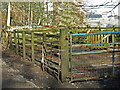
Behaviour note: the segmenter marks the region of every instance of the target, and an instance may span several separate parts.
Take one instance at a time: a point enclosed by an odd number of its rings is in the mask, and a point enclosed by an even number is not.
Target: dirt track
[[[3,60],[2,67],[2,87],[5,88],[51,88],[49,87],[54,88],[72,88],[76,87],[69,83],[67,83],[61,84],[63,83],[58,83],[58,82],[54,77],[50,75],[46,72],[43,72],[40,67],[34,64],[33,64],[26,60],[22,60],[19,56],[17,56],[9,50],[3,50],[2,53],[2,62]]]
[[[87,81],[83,82],[69,83],[58,83],[58,82],[54,77],[50,75],[46,72],[43,72],[40,67],[34,64],[33,64],[26,60],[22,60],[21,57],[20,57],[16,55],[12,52],[9,50],[4,50],[3,48],[2,55],[2,59],[3,63],[2,66],[2,87],[5,88],[112,88],[110,87],[117,88],[115,87],[119,88],[120,86],[120,81],[118,81],[118,76],[114,78],[106,79],[105,79],[101,81]]]

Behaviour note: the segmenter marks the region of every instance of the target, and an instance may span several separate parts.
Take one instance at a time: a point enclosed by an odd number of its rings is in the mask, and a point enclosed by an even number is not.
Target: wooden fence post
[[[69,76],[69,53],[68,40],[68,30],[66,29],[61,29],[60,32],[60,42],[61,56],[61,78],[62,82],[68,81],[67,80],[67,79]]]
[[[15,45],[16,49],[15,47],[16,53],[17,55],[18,53],[18,46],[17,42],[16,31],[14,31],[14,39]]]
[[[107,43],[109,43],[109,35],[107,38]]]
[[[4,46],[4,40],[5,42],[4,37],[4,31],[2,31],[2,43]]]
[[[34,56],[35,58],[34,53],[34,32],[31,32],[31,41],[32,53],[32,61],[34,61]]]
[[[6,43],[6,31],[4,31],[4,46]]]
[[[87,44],[90,44],[90,37],[92,36],[88,35],[87,38]],[[90,30],[90,28],[87,24],[87,33],[88,33],[92,32]]]
[[[42,50],[42,61],[41,61],[43,65],[42,66],[44,72],[44,63],[45,51],[45,47],[44,49],[45,43],[44,42],[46,39],[46,33],[43,33],[43,37]]]
[[[103,35],[101,33],[101,43],[105,43],[103,42],[104,40],[103,39]],[[101,32],[103,31],[100,26],[99,28]],[[102,44],[102,46],[103,46],[103,45]]]
[[[23,30],[22,34],[23,42],[23,58],[25,59],[26,58],[26,54],[25,45],[25,32]]]
[[[18,55],[20,52],[20,35],[21,34],[17,33],[18,40],[17,44],[18,42]]]
[[[10,31],[10,37],[9,35],[10,42],[10,46],[8,47],[12,49],[12,33]]]
[[[94,36],[96,35],[92,35],[92,44],[94,44],[94,39],[95,37]]]
[[[43,43],[46,39],[46,33],[43,33]]]

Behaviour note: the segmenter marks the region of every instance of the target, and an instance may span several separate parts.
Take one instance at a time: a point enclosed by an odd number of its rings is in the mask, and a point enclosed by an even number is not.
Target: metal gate
[[[70,34],[70,67],[71,77],[71,81],[77,81],[82,80],[95,79],[109,76],[119,72],[119,68],[120,62],[119,57],[120,59],[120,42],[117,42],[116,37],[116,36],[120,34],[120,32],[115,32],[115,31],[113,32],[106,32],[88,33]],[[80,38],[78,39],[81,40],[76,43],[74,43],[74,39],[76,38]],[[96,40],[94,43],[92,42],[93,38]],[[88,38],[91,41],[90,43],[88,40]],[[96,42],[99,41],[100,39],[100,42]],[[106,39],[103,38],[107,37],[106,38]],[[105,40],[104,42],[102,41]],[[111,38],[112,36],[112,40]]]

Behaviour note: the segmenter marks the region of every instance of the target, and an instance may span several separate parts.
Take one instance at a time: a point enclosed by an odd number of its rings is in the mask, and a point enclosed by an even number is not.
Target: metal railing
[[[112,72],[114,75],[115,71],[115,62],[114,64],[115,60],[115,52],[120,52],[120,48],[119,50],[115,50],[115,45],[116,45],[120,44],[120,42],[115,42],[115,36],[116,34],[120,34],[120,32],[115,32],[116,31],[112,32],[105,32],[89,33],[82,33],[74,34],[70,34],[70,67],[71,77],[71,81],[82,80],[92,79],[95,78],[99,78],[97,75],[96,77],[91,75],[90,77],[90,75],[88,76],[84,74],[84,76],[82,76],[76,79],[77,78],[73,78],[73,74],[74,76],[78,76],[75,74],[79,74],[79,75],[83,73],[85,73],[85,70],[86,70],[86,73],[89,74],[90,74],[88,69],[85,68],[89,68],[90,67],[85,66],[84,67],[84,68],[80,67],[75,69],[78,69],[78,71],[75,70],[74,72],[72,63],[73,61],[76,62],[71,58],[74,56],[80,57],[78,56],[81,55],[93,54],[106,53],[112,53]],[[105,42],[101,43],[103,42],[97,43],[91,43],[91,44],[87,42],[83,44],[73,44],[73,39],[74,41],[73,37],[79,38],[75,36],[84,36],[88,37],[90,34],[90,36],[95,35],[110,35],[114,36],[112,38],[112,43],[103,43]],[[80,52],[82,51],[77,51],[73,50],[74,47],[78,49],[76,50],[78,50],[80,46],[80,48],[85,46],[86,48],[90,46],[97,46],[101,47],[101,45],[110,45],[114,46],[112,48],[112,50],[101,50],[103,51],[99,50],[95,51],[96,50],[90,51],[84,51]],[[84,60],[80,62],[78,63],[84,62]],[[99,61],[96,63],[100,63]],[[84,64],[86,65],[86,63],[82,63]],[[80,65],[82,64],[78,64],[76,65]],[[78,60],[80,60],[79,58]],[[90,66],[90,62],[89,65]],[[83,69],[84,71],[82,71]],[[99,59],[99,56],[98,57]]]

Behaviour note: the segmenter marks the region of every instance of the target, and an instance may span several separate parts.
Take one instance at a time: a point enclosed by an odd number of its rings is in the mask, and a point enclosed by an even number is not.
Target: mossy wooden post
[[[67,80],[67,79],[69,76],[69,54],[68,41],[68,30],[66,29],[61,29],[60,32],[60,42],[61,56],[61,78],[62,82],[68,81]]]
[[[7,36],[6,38],[7,34],[6,36],[6,29],[4,32],[4,45],[6,44],[6,40]]]
[[[107,43],[109,43],[109,36],[107,36]]]
[[[13,31],[14,37],[13,35],[14,39],[14,44],[16,41],[16,33],[17,32]]]
[[[101,35],[101,43],[103,43],[103,35]],[[100,26],[101,34],[103,30],[102,31]]]
[[[90,44],[90,35],[88,35],[87,38],[87,44]],[[90,33],[90,27],[87,26],[87,33]]]
[[[2,31],[2,40],[3,46],[5,43],[5,33],[6,32]]]
[[[34,62],[34,56],[35,58],[34,53],[34,32],[31,32],[31,41],[32,53],[32,62]]]
[[[8,47],[12,49],[12,35],[11,31],[9,36],[10,42],[10,46]]]
[[[20,51],[20,46],[19,48],[20,40],[19,41],[20,36],[19,33],[17,33],[18,41],[18,54]]]
[[[16,29],[14,32],[14,39],[16,50],[16,54],[18,54],[18,46],[16,34]]]
[[[43,33],[43,43],[46,39],[46,33]]]
[[[25,60],[26,56],[25,45],[25,32],[23,30],[22,34],[23,42],[23,57]]]
[[[99,40],[101,44],[101,36],[102,35],[98,35],[98,41],[96,42],[99,42]],[[99,32],[101,32],[101,29],[99,25]],[[99,46],[99,45],[98,44],[98,46]]]
[[[114,34],[112,34],[112,44],[114,42],[113,37],[114,39]],[[115,32],[115,25],[113,25],[113,32]]]

